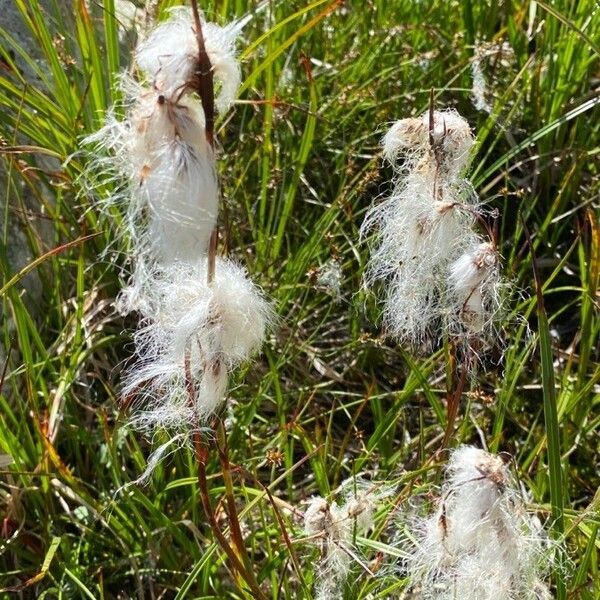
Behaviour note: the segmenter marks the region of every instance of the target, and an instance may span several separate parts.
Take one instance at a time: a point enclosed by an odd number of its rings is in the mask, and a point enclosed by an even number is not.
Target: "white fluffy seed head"
[[[504,455],[496,456],[470,446],[462,446],[452,452],[446,471],[447,475],[436,511],[429,517],[416,517],[411,524],[410,546],[412,550],[405,566],[409,572],[412,587],[420,590],[421,597],[426,599],[503,600],[535,600],[543,596],[545,587],[541,581],[545,569],[552,561],[546,551],[547,543],[538,521],[527,513],[510,473]]]
[[[344,481],[335,492],[339,502],[329,502],[317,496],[310,499],[304,515],[304,533],[311,538],[313,543],[319,547],[321,555],[316,567],[317,584],[315,597],[319,600],[333,600],[339,597],[351,569],[351,558],[357,559],[358,551],[355,547],[355,534],[364,535],[373,525],[374,513],[379,502],[391,493],[391,487],[383,485],[375,485],[358,475]]]
[[[198,68],[198,46],[192,13],[188,8],[177,8],[172,10],[169,18],[152,30],[146,38],[138,45],[135,55],[136,64],[145,74],[151,83],[162,92],[179,94],[195,79]],[[227,110],[234,100],[241,81],[240,68],[235,56],[235,42],[241,29],[236,22],[223,27],[216,24],[206,22],[202,17],[202,30],[206,50],[212,66],[215,79],[220,88],[215,99],[216,109],[221,112]]]
[[[147,303],[144,307],[147,313],[141,313],[157,330],[157,337],[164,339],[164,331],[168,334],[169,345],[179,357],[191,339],[200,340],[200,345],[217,346],[228,366],[235,366],[257,351],[263,343],[266,330],[272,319],[272,310],[259,289],[247,276],[245,269],[233,261],[219,258],[216,263],[215,277],[211,285],[206,284],[206,258],[194,266],[183,263],[170,266],[168,270],[150,275],[150,279],[145,283]],[[213,339],[217,331],[219,340]]]
[[[206,142],[200,104],[190,99],[182,99],[177,103],[170,102],[158,103],[150,116],[142,115],[133,117],[133,125],[138,127],[136,154],[145,160],[139,169],[137,194],[143,196],[142,204],[148,206],[150,211],[148,234],[149,244],[161,261],[168,262],[188,259],[205,253],[216,222],[218,207],[218,189],[212,148]]]
[[[260,291],[248,278],[244,269],[230,260],[217,259],[214,282],[207,286],[206,258],[196,265],[179,263],[159,272],[148,272],[146,281],[135,279],[125,298],[144,298],[138,305],[147,324],[134,335],[138,359],[125,377],[123,395],[135,398],[139,409],[131,421],[139,428],[149,430],[158,427],[180,429],[192,427],[196,421],[202,422],[212,415],[222,402],[227,388],[228,373],[260,348],[272,316],[272,310]],[[135,290],[141,284],[143,291]]]
[[[500,44],[496,43],[477,43],[475,46],[471,66],[472,83],[471,96],[473,102],[476,109],[488,113],[492,112],[494,99],[493,88],[499,83],[497,75],[499,70],[509,68],[514,65],[514,52],[509,43],[505,41]],[[489,69],[493,75],[492,80],[488,82],[485,72],[486,67],[490,61],[493,65],[493,69]]]
[[[424,170],[434,171],[446,177],[456,178],[467,165],[474,140],[470,127],[466,121],[455,110],[433,111],[433,119],[428,111],[420,117],[403,119],[396,122],[384,137],[382,142],[384,155],[391,163],[404,169],[418,168]],[[404,160],[405,164],[397,165],[400,159]]]
[[[324,499],[318,496],[315,496],[308,501],[308,505],[304,515],[304,530],[307,536],[317,535],[327,530],[331,519],[329,503]]]
[[[317,496],[310,499],[304,515],[304,533],[313,539],[310,541],[320,549],[320,558],[316,566],[316,572],[317,582],[314,596],[318,600],[333,600],[339,592],[339,587],[343,586],[350,570],[350,558],[346,550],[351,542],[351,531],[349,527],[349,522],[340,506],[335,503],[330,503],[321,497]]]
[[[449,277],[452,287],[458,291],[468,292],[481,284],[486,278],[498,265],[498,256],[492,244],[488,242],[481,242],[459,257],[450,267]]]
[[[428,129],[424,124],[422,118],[406,118],[395,122],[382,139],[382,144],[384,157],[391,163],[394,164],[400,159],[409,159],[417,154],[421,154],[426,150],[428,142]]]
[[[88,139],[101,157],[92,162],[89,172],[101,172],[103,183],[121,182],[120,191],[103,200],[103,204],[109,207],[115,204],[123,204],[126,212],[125,224],[137,259],[147,253],[162,263],[193,259],[206,253],[210,237],[216,223],[218,206],[218,190],[213,151],[205,139],[204,118],[200,102],[190,97],[174,98],[156,91],[144,89],[127,77],[122,77],[123,86],[131,96],[128,100],[129,109],[123,122],[110,117],[105,127]]]
[[[443,186],[432,177],[432,172],[419,170],[407,174],[396,186],[390,198],[370,209],[361,228],[363,236],[375,229],[377,244],[373,247],[364,278],[365,284],[370,287],[381,281],[384,287],[383,319],[386,332],[403,343],[418,348],[430,339],[436,340],[441,334],[435,330],[446,317],[448,310],[445,294],[445,284],[448,262],[457,258],[472,245],[475,235],[472,231],[476,206],[470,203],[470,190],[461,188],[458,184]],[[436,193],[441,190],[445,192],[440,200]]]
[[[158,25],[136,49],[136,63],[148,78],[149,87],[134,81],[131,77],[123,76],[121,84],[126,100],[126,118],[120,122],[112,117],[102,130],[88,139],[98,150],[109,151],[114,164],[104,158],[95,162],[92,168],[100,167],[109,173],[107,179],[116,180],[120,176],[129,183],[112,199],[113,203],[122,200],[127,202],[127,227],[137,257],[149,253],[162,264],[194,259],[206,253],[210,237],[216,223],[218,202],[218,192],[214,153],[205,136],[205,116],[200,101],[190,93],[196,84],[198,65],[198,46],[191,10],[184,8],[174,9],[168,20]],[[225,27],[203,22],[204,42],[219,90],[215,102],[217,110],[225,110],[232,103],[240,83],[240,69],[234,55],[234,43],[240,28],[235,23]]]
[[[502,315],[501,301],[508,286],[501,278],[498,257],[492,244],[487,242],[474,230],[477,220],[483,216],[483,209],[471,185],[460,176],[467,164],[474,141],[470,126],[456,111],[448,110],[397,121],[383,139],[384,155],[394,164],[396,171],[393,190],[389,198],[368,210],[361,228],[361,237],[374,232],[374,243],[363,280],[367,287],[383,287],[383,322],[386,333],[416,351],[428,351],[446,336],[450,336],[466,354],[470,366],[476,365],[479,351],[499,341],[499,319]]]
[[[231,261],[217,259],[216,274],[211,282],[207,282],[207,260],[209,241],[216,225],[219,197],[213,148],[206,138],[206,118],[201,101],[194,93],[199,88],[199,48],[191,11],[184,8],[174,10],[168,20],[156,27],[136,49],[135,62],[146,79],[141,83],[124,74],[121,81],[125,117],[120,120],[111,115],[103,129],[86,140],[101,153],[89,169],[101,172],[92,179],[107,190],[116,185],[118,189],[104,204],[111,206],[119,202],[126,205],[125,229],[129,236],[130,259],[133,269],[129,284],[116,303],[122,313],[137,311],[142,319],[141,328],[135,333],[136,361],[126,373],[122,393],[133,406],[132,425],[151,434],[158,427],[182,432],[182,438],[204,424],[218,409],[226,394],[230,371],[251,356],[261,345],[273,313],[259,290],[249,281],[244,270]],[[202,35],[215,80],[216,109],[223,111],[233,102],[240,83],[240,69],[234,55],[234,42],[241,28],[238,24],[222,27],[202,21]]]
[[[342,502],[341,507],[341,512],[350,523],[353,530],[362,535],[368,532],[373,527],[374,523],[375,511],[384,499],[391,495],[393,490],[391,486],[384,484],[371,482],[359,474],[343,481],[336,491],[336,494],[341,497]]]
[[[507,499],[510,493],[508,469],[502,458],[470,446],[463,446],[452,452],[447,468],[446,497],[440,510],[446,512],[446,542],[450,548],[455,548],[459,551],[477,543],[477,538],[483,536],[493,538],[493,531],[488,531],[489,526],[493,528],[493,520],[497,518],[496,511],[501,508],[498,503],[500,499]]]
[[[448,273],[449,301],[453,303],[455,319],[454,324],[456,331],[463,330],[469,335],[475,335],[484,337],[494,332],[494,326],[500,316],[501,306],[501,294],[502,282],[499,270],[499,258],[493,244],[479,241],[469,248],[450,265]]]
[[[497,487],[499,492],[503,492],[509,483],[508,454],[495,455],[473,446],[464,445],[452,451],[446,468],[448,485],[452,488],[459,488],[469,484]]]
[[[449,176],[455,176],[462,172],[468,163],[471,150],[474,144],[474,139],[469,124],[454,109],[442,112],[434,111],[433,128],[430,132],[434,147],[434,152],[440,155],[441,168],[446,168]],[[429,123],[429,115],[424,115],[423,120]]]

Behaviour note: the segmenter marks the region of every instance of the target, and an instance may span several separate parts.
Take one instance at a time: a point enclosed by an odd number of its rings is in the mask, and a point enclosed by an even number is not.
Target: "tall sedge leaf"
[[[308,58],[304,58],[307,75],[310,98],[309,110],[296,161],[296,168],[292,180],[285,197],[280,217],[277,226],[276,235],[273,243],[271,255],[272,259],[277,259],[283,245],[286,226],[291,213],[302,175],[308,159],[314,137],[316,126],[318,103],[318,97],[315,82],[312,75]]]
[[[561,461],[560,438],[552,347],[549,325],[544,303],[543,288],[526,226],[525,231],[532,255],[532,264],[536,291],[539,345],[541,365],[544,415],[546,434],[552,516],[552,529],[556,538],[562,539],[564,532],[564,500],[563,477]],[[557,568],[556,574],[557,599],[562,600],[566,599],[566,588],[563,569]],[[559,567],[564,561],[564,556],[559,556]]]
[[[113,103],[118,99],[118,87],[116,81],[120,66],[119,40],[118,37],[117,20],[115,12],[115,4],[114,0],[105,0],[103,9],[104,35],[106,54],[107,71],[110,83],[109,93]]]

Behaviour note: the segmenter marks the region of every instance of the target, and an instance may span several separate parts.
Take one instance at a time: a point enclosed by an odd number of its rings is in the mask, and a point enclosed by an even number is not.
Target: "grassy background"
[[[469,442],[512,453],[517,474],[531,490],[533,506],[568,540],[569,562],[553,579],[558,598],[600,599],[598,564],[600,413],[598,350],[598,287],[600,256],[598,146],[600,13],[594,0],[476,2],[383,0],[335,2],[292,1],[264,3],[245,29],[240,47],[245,80],[238,104],[219,124],[220,164],[224,193],[222,246],[243,262],[274,300],[281,319],[261,358],[236,377],[228,402],[230,459],[251,475],[234,479],[235,493],[257,577],[272,598],[310,598],[316,552],[302,541],[286,547],[278,519],[262,487],[296,507],[313,494],[327,495],[344,479],[360,472],[396,485],[396,492],[379,513],[376,531],[359,545],[368,560],[383,561],[379,579],[371,579],[357,565],[346,598],[399,598],[406,581],[391,568],[395,556],[393,516],[413,493],[427,493],[438,482],[444,455],[436,455],[445,426],[446,358],[444,350],[420,359],[381,338],[376,303],[359,291],[366,252],[357,235],[366,208],[389,189],[390,170],[382,165],[378,142],[391,121],[425,111],[433,87],[437,107],[455,106],[476,130],[479,142],[470,177],[481,196],[499,211],[499,241],[507,276],[526,292],[514,307],[528,322],[508,325],[505,363],[487,365],[464,394],[454,444]],[[131,353],[130,335],[136,321],[117,318],[110,305],[119,288],[120,249],[112,242],[119,215],[102,216],[78,180],[87,160],[79,150],[80,137],[98,127],[108,106],[118,98],[114,76],[128,64],[133,35],[119,40],[113,2],[50,2],[54,9],[42,12],[36,0],[13,0],[45,59],[37,62],[22,50],[9,31],[0,28],[3,67],[0,73],[0,135],[7,201],[1,252],[3,341],[6,359],[0,403],[0,451],[15,461],[0,471],[0,508],[3,518],[0,545],[0,587],[23,586],[26,598],[250,598],[227,574],[223,555],[205,524],[196,489],[193,454],[180,450],[157,469],[148,485],[114,492],[140,475],[151,449],[167,438],[144,441],[123,427],[117,397],[120,367]],[[490,115],[475,109],[471,97],[471,63],[474,42],[510,42],[515,57],[485,67],[495,107]],[[7,259],[11,244],[7,222],[18,222],[36,258],[25,270],[13,271]],[[223,22],[257,8],[251,0],[200,2],[210,19]],[[29,298],[22,285],[29,270],[42,282],[42,301]],[[224,493],[217,460],[207,466],[215,503]],[[532,262],[523,223],[529,232],[541,280],[540,294],[535,293]],[[296,519],[281,509],[282,521],[293,542],[301,537]],[[327,272],[341,272],[339,295],[325,285]],[[23,69],[37,74],[32,83],[24,80]],[[116,253],[99,258],[109,243]],[[160,13],[175,2],[162,1]]]

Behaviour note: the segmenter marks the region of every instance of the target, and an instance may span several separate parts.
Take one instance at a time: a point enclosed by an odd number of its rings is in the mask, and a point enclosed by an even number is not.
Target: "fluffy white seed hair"
[[[225,399],[230,372],[260,348],[273,315],[260,290],[249,279],[244,269],[228,259],[218,259],[208,282],[209,242],[216,227],[219,197],[214,151],[206,136],[206,116],[197,92],[200,79],[197,37],[190,9],[174,9],[167,21],[158,25],[135,50],[135,63],[146,79],[140,83],[127,74],[120,78],[124,99],[122,119],[110,114],[103,129],[87,139],[100,155],[91,165],[93,187],[110,194],[103,205],[125,204],[124,231],[128,236],[132,272],[128,283],[116,304],[121,313],[136,312],[141,316],[141,326],[134,336],[136,357],[123,380],[123,396],[134,409],[130,424],[147,433],[164,428],[177,434],[175,439],[189,439],[189,431],[206,425]],[[234,54],[234,43],[242,25],[237,23],[223,27],[203,21],[202,31],[217,90],[216,107],[223,112],[234,100],[240,81],[240,69]],[[159,449],[144,476],[148,475],[167,450]]]
[[[457,598],[464,600],[538,600],[548,590],[542,581],[544,573],[544,562],[549,562],[548,541],[538,521],[527,513],[503,455],[497,456],[470,446],[462,446],[452,452],[447,468],[447,477],[435,513],[427,518],[416,518],[412,525],[412,550],[405,566],[410,576],[413,589],[418,590],[422,599],[450,600]]]
[[[362,227],[363,236],[372,229],[376,231],[377,244],[373,247],[364,278],[365,283],[369,288],[382,281],[384,289],[383,318],[387,333],[407,344],[418,346],[431,337],[437,337],[434,329],[447,312],[447,307],[440,302],[443,296],[448,261],[456,259],[472,245],[474,236],[471,229],[474,217],[471,211],[463,209],[469,197],[461,197],[456,193],[450,201],[433,200],[433,182],[418,172],[409,174],[405,179],[401,188],[394,190],[390,198],[369,210]]]
[[[363,534],[373,528],[374,524],[375,511],[385,498],[389,497],[393,492],[393,487],[385,483],[381,483],[370,481],[359,474],[343,481],[336,490],[335,494],[339,497],[343,513],[350,521],[354,521],[356,526],[357,531]]]
[[[369,210],[361,228],[361,237],[375,231],[376,237],[364,278],[365,283],[369,288],[381,281],[384,289],[383,318],[387,333],[416,349],[440,336],[436,331],[447,318],[450,311],[445,298],[445,284],[449,262],[455,260],[471,246],[476,237],[472,230],[479,208],[477,198],[469,184],[458,176],[466,164],[473,141],[469,125],[454,111],[435,111],[431,128],[429,112],[420,117],[397,121],[383,139],[384,155],[396,166],[398,176],[391,196]]]
[[[122,180],[121,190],[104,201],[107,205],[124,204],[126,212],[126,228],[135,252],[139,257],[148,251],[156,260],[167,263],[199,256],[206,253],[211,234],[216,224],[219,194],[212,149],[206,140],[204,129],[204,116],[200,102],[188,96],[174,99],[155,90],[146,90],[127,77],[123,77],[123,86],[129,94],[129,109],[123,122],[111,117],[102,129],[86,140],[94,145],[102,157],[93,163],[91,169],[103,172],[104,182]]]
[[[317,580],[315,598],[319,600],[333,600],[341,597],[341,592],[350,572],[353,560],[362,564],[354,543],[354,536],[364,534],[373,527],[374,514],[377,506],[383,498],[391,493],[390,486],[376,485],[359,476],[345,480],[334,493],[339,497],[339,502],[329,502],[318,496],[311,498],[304,514],[304,532],[320,550],[320,558],[316,566],[316,576]]]
[[[485,71],[486,63],[493,62],[493,74],[496,75],[499,67],[510,65],[514,65],[514,52],[508,41],[500,43],[476,43],[473,56],[471,63],[471,71],[472,81],[471,98],[476,109],[487,113],[491,113],[493,108],[493,85],[498,83],[493,76],[491,82],[487,81]]]
[[[307,536],[313,537],[313,543],[320,548],[320,558],[316,566],[316,575],[315,600],[332,600],[340,596],[340,589],[344,584],[351,568],[350,557],[347,551],[347,546],[350,536],[350,524],[340,507],[335,503],[331,504],[321,497],[314,497],[310,500],[304,516],[304,531]]]
[[[501,277],[499,259],[492,243],[485,241],[475,230],[476,223],[483,215],[484,210],[472,186],[462,175],[468,162],[474,139],[469,125],[455,110],[424,113],[421,117],[398,120],[383,139],[384,156],[393,164],[396,172],[393,190],[389,198],[369,209],[361,228],[361,238],[373,233],[371,252],[363,279],[365,285],[371,288],[381,286],[383,322],[385,333],[416,350],[428,350],[445,335],[449,335],[474,358],[487,343],[494,342],[497,338],[503,288],[508,287]]]
[[[133,425],[143,430],[151,431],[157,427],[178,430],[192,427],[196,423],[202,423],[212,416],[224,399],[229,372],[259,350],[272,317],[271,308],[260,291],[248,278],[244,269],[232,261],[225,259],[217,260],[214,282],[206,284],[206,258],[196,266],[179,264],[159,273],[154,273],[146,284],[145,304],[138,306],[148,323],[134,335],[138,358],[125,377],[123,395],[134,398],[137,409],[132,418]],[[128,295],[135,296],[135,291],[128,290]]]
[[[433,111],[433,119],[428,111],[420,117],[403,119],[395,122],[382,140],[384,157],[397,168],[409,168],[434,169],[447,178],[455,178],[466,168],[474,142],[470,126],[455,110]],[[398,164],[401,158],[405,164]]]
[[[195,79],[198,67],[198,46],[191,9],[181,7],[172,10],[169,18],[152,30],[136,49],[135,60],[137,64],[154,86],[164,93],[180,93],[189,83]],[[219,112],[225,111],[234,102],[241,80],[241,74],[234,47],[241,28],[239,23],[235,22],[222,27],[214,23],[205,22],[202,16],[202,30],[206,50],[211,63],[216,82],[221,86],[215,99],[215,106]]]
[[[501,310],[501,290],[502,284],[499,268],[499,258],[493,244],[479,241],[453,262],[449,267],[448,280],[449,288],[455,307],[454,326],[459,333],[461,329],[468,335],[484,336],[493,332]]]

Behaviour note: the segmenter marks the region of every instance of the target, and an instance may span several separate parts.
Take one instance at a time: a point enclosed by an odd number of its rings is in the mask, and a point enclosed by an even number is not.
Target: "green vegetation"
[[[447,0],[287,1],[216,0],[201,3],[208,19],[224,22],[254,11],[239,47],[245,81],[236,107],[217,124],[223,199],[220,248],[239,258],[274,301],[280,320],[261,357],[236,377],[226,411],[233,494],[258,584],[273,598],[310,598],[317,550],[303,541],[298,519],[287,507],[303,510],[302,502],[317,493],[325,497],[345,479],[359,473],[396,486],[377,516],[375,532],[357,541],[378,577],[371,577],[356,563],[345,598],[398,598],[407,582],[390,566],[403,550],[394,546],[394,515],[416,494],[426,495],[439,481],[445,455],[439,452],[446,425],[447,347],[418,358],[381,336],[376,301],[360,289],[367,251],[357,236],[366,209],[389,189],[390,169],[382,163],[378,142],[391,121],[426,111],[432,87],[436,108],[456,107],[475,129],[479,141],[470,176],[481,198],[499,211],[498,242],[506,274],[523,292],[510,309],[525,319],[507,319],[504,361],[492,355],[464,393],[451,445],[486,441],[491,450],[511,452],[516,473],[532,493],[531,504],[567,542],[567,555],[552,579],[557,598],[600,599],[599,551],[600,501],[600,392],[598,289],[600,274],[598,199],[600,10],[594,0],[476,2]],[[4,357],[0,421],[0,456],[0,588],[24,588],[27,598],[251,598],[244,581],[229,573],[230,564],[207,525],[197,487],[194,452],[182,449],[165,459],[146,486],[127,486],[145,469],[147,456],[167,437],[146,441],[126,429],[118,401],[119,371],[130,355],[134,318],[124,320],[112,310],[127,240],[114,241],[120,214],[102,214],[80,178],[87,161],[79,140],[100,126],[108,107],[117,100],[116,76],[128,63],[135,36],[120,35],[113,2],[48,2],[54,9],[43,12],[37,0],[13,0],[44,59],[39,61],[24,51],[10,31],[0,27],[0,152],[7,175],[2,192],[7,198],[0,258]],[[473,107],[471,66],[475,42],[510,43],[513,54],[483,62],[493,108],[490,114]],[[217,520],[232,489],[217,455],[207,464],[208,484]],[[10,222],[19,222],[34,260],[19,272],[9,265]],[[23,290],[33,275],[42,283],[41,301]],[[341,268],[340,292],[327,286],[327,274]],[[177,2],[162,0],[159,14]]]

